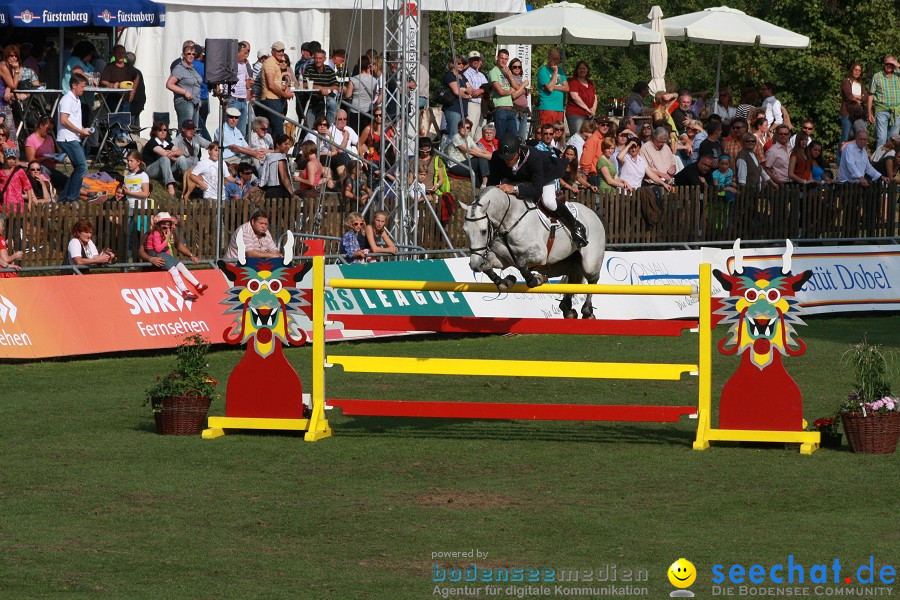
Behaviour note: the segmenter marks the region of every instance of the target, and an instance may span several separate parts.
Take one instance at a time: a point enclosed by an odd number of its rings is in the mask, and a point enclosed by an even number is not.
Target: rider
[[[513,133],[507,133],[500,137],[498,150],[493,153],[490,163],[490,173],[487,185],[498,186],[501,191],[523,199],[540,200],[544,207],[555,215],[564,226],[571,232],[574,243],[580,248],[588,244],[585,228],[570,211],[564,201],[557,202],[555,181],[565,174],[566,164],[565,160],[533,148],[521,145],[519,137]]]

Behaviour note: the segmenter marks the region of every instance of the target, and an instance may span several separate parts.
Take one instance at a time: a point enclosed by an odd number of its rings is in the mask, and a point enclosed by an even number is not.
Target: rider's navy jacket
[[[540,197],[544,186],[552,183],[563,176],[566,170],[566,162],[564,158],[557,158],[546,152],[541,151],[531,147],[523,147],[520,153],[519,159],[513,167],[509,167],[498,151],[493,153],[490,163],[490,174],[488,180],[488,185],[496,186],[501,183],[510,183],[518,186],[519,190],[518,198],[536,199]]]

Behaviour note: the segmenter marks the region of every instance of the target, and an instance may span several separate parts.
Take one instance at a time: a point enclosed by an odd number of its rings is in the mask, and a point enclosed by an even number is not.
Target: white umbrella
[[[650,60],[651,80],[649,84],[649,89],[652,94],[666,90],[665,81],[665,74],[667,66],[667,59],[668,55],[665,37],[660,42],[651,44],[649,56]],[[657,32],[662,33],[662,27],[661,22],[663,15],[662,9],[658,6],[653,6],[648,16],[650,20],[652,30]]]
[[[552,44],[565,43],[586,45],[625,46],[659,42],[662,38],[660,34],[630,22],[595,11],[576,3],[561,2],[538,9],[468,28],[466,34],[467,39],[504,44]]]
[[[809,38],[748,15],[741,11],[724,6],[705,9],[697,12],[668,18],[661,21],[663,32],[667,40],[680,40],[719,45],[716,81],[716,98],[718,96],[723,45],[754,45],[758,44],[762,47],[804,49],[809,48],[810,42]],[[651,27],[648,22],[645,27]]]

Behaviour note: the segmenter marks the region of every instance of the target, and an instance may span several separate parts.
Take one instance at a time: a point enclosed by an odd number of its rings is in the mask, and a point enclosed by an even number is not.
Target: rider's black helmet
[[[520,148],[520,139],[516,133],[506,133],[499,139],[498,151],[503,160],[508,160],[518,155]]]

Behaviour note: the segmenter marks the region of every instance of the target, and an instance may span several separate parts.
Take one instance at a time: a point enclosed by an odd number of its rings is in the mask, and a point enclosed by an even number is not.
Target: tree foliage
[[[839,119],[840,85],[853,62],[860,62],[864,68],[863,80],[866,84],[878,69],[885,54],[896,52],[897,18],[900,7],[899,0],[876,0],[848,5],[838,0],[734,0],[729,6],[811,38],[809,50],[770,49],[755,47],[723,46],[721,85],[730,87],[738,99],[742,88],[769,82],[775,85],[778,97],[788,109],[795,126],[808,117],[816,123],[816,138],[822,140],[832,151],[836,148],[840,131]],[[650,77],[648,46],[621,48],[571,45],[565,48],[567,73],[578,60],[587,60],[601,99],[627,95],[636,81],[648,81]],[[668,65],[666,79],[679,88],[714,91],[718,46],[684,42],[668,42]],[[430,73],[439,80],[448,61],[451,46],[446,14],[430,13]],[[451,14],[453,41],[458,55],[477,49],[489,57],[494,53],[493,45],[465,40],[465,28],[495,19],[493,14],[455,12]],[[580,0],[586,7],[637,23],[647,22],[652,3],[642,4],[624,0]],[[721,5],[720,1],[674,0],[658,2],[667,18]],[[550,46],[534,46],[532,63],[537,67],[546,57]],[[538,0],[533,3],[536,9],[546,4],[547,0]]]

